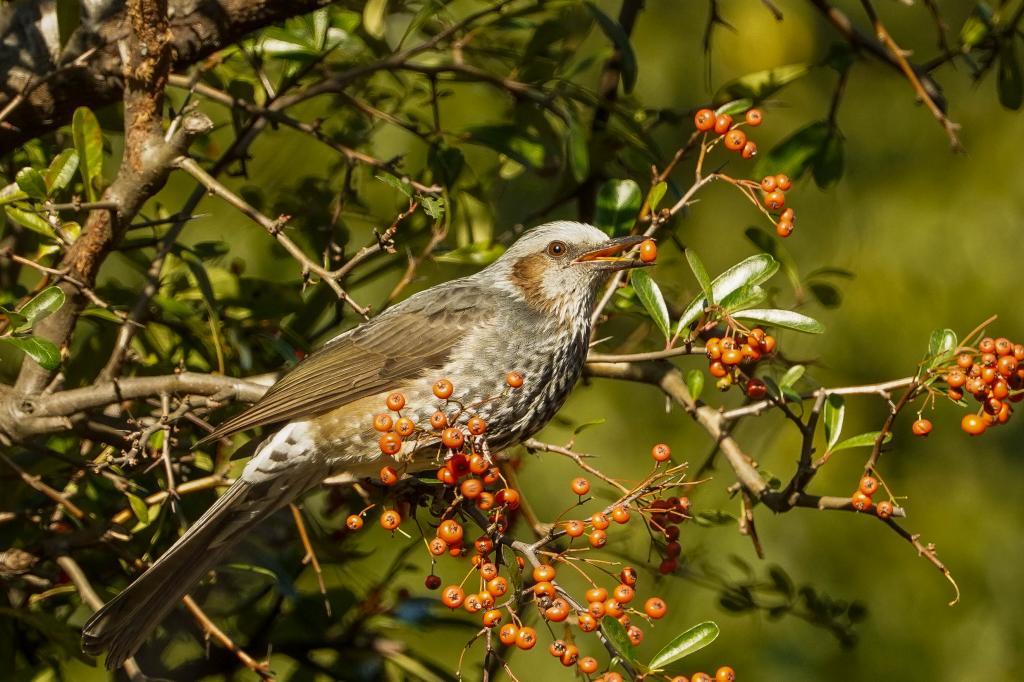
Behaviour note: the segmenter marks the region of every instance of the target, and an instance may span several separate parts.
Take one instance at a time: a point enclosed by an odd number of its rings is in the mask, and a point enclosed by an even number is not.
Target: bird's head
[[[588,319],[600,286],[616,271],[645,265],[641,261],[624,255],[629,248],[643,241],[644,237],[632,236],[610,239],[604,232],[590,225],[567,221],[558,221],[539,226],[524,233],[496,262],[480,273],[482,277],[526,301],[529,305],[566,323]]]

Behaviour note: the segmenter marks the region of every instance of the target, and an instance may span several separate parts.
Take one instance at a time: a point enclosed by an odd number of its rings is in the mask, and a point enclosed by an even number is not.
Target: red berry
[[[654,446],[651,453],[656,462],[663,462],[668,461],[671,457],[671,451],[668,445],[662,443]]]
[[[765,206],[771,210],[777,210],[782,208],[785,204],[785,197],[783,192],[779,190],[769,192],[764,198]]]
[[[756,143],[750,140],[747,140],[740,152],[743,159],[750,159],[757,155],[757,147]]]
[[[395,392],[389,395],[386,400],[386,404],[389,409],[393,411],[399,411],[405,406],[405,398],[403,394]]]
[[[912,425],[912,433],[917,436],[923,437],[928,435],[932,430],[933,426],[930,420],[921,418],[915,421]]]
[[[386,432],[392,429],[393,421],[391,416],[385,413],[382,413],[375,416],[373,424],[374,429],[380,432]]]
[[[440,399],[447,399],[453,394],[453,383],[447,379],[441,379],[434,384],[432,388],[434,396]]]
[[[894,507],[890,501],[880,501],[876,507],[876,513],[880,519],[888,519],[893,515]]]
[[[442,433],[442,443],[446,448],[455,449],[461,448],[465,440],[464,435],[460,429],[456,428],[446,428]]]
[[[364,522],[362,517],[358,515],[353,514],[348,516],[346,520],[346,524],[347,528],[354,531],[362,528]]]
[[[525,378],[523,374],[517,371],[512,371],[506,374],[506,383],[512,388],[519,388],[524,384]]]
[[[779,174],[775,176],[775,177],[778,188],[783,191],[788,191],[791,187],[791,181],[789,177],[783,174]]]
[[[715,115],[713,111],[705,108],[700,110],[695,114],[694,121],[696,127],[698,131],[705,132],[712,130],[715,124]]]
[[[657,597],[652,597],[647,600],[644,605],[644,612],[650,617],[654,619],[661,619],[667,612],[667,606],[663,600]]]
[[[727,132],[724,137],[724,144],[726,148],[732,151],[740,151],[747,142],[747,136],[742,130],[734,129]]]
[[[590,485],[588,480],[582,477],[578,477],[572,481],[571,488],[574,493],[580,496],[586,495],[590,490]]]
[[[757,127],[762,123],[763,119],[762,112],[756,108],[751,108],[745,114],[745,119],[747,124],[752,127]]]
[[[967,433],[973,436],[981,435],[986,430],[988,425],[983,418],[975,414],[968,414],[963,417],[961,424],[962,429]]]
[[[657,257],[657,246],[654,240],[649,239],[641,242],[639,249],[639,257],[642,263],[652,263],[656,261]]]
[[[864,476],[860,481],[858,490],[869,497],[878,491],[879,484],[876,478],[869,476]]]
[[[402,440],[400,436],[392,431],[381,435],[379,442],[379,447],[382,453],[393,456],[400,452],[402,445]]]
[[[727,114],[721,114],[716,117],[713,128],[714,132],[720,135],[724,135],[732,127],[733,121],[732,117]]]

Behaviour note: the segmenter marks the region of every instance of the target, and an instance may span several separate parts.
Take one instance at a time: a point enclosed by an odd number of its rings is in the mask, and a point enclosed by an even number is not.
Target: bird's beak
[[[585,252],[572,261],[577,264],[586,264],[604,270],[622,270],[631,268],[642,267],[648,265],[638,259],[621,255],[648,238],[641,235],[632,235],[609,240],[596,248]]]

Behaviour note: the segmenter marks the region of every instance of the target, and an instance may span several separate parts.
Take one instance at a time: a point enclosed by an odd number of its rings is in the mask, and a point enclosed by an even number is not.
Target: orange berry
[[[403,438],[405,438],[411,435],[415,432],[415,424],[408,418],[403,417],[396,420],[394,428],[396,433]]]
[[[476,500],[476,507],[484,511],[487,511],[493,508],[495,504],[495,497],[491,492],[483,491]]]
[[[872,502],[870,497],[862,492],[858,491],[851,496],[851,506],[857,511],[865,511],[870,510],[872,506]]]
[[[380,470],[379,475],[382,483],[387,486],[395,485],[399,479],[397,471],[392,466],[385,466]]]
[[[454,486],[457,482],[457,478],[448,467],[442,467],[437,470],[436,476],[438,480],[447,486]]]
[[[622,604],[613,598],[609,598],[604,603],[606,615],[614,618],[618,618],[624,614],[625,610]]]
[[[553,604],[544,611],[544,618],[552,622],[561,622],[567,619],[570,612],[569,604],[563,599],[557,598],[553,600]]]
[[[894,505],[889,501],[880,501],[876,507],[876,513],[880,519],[888,519],[893,515],[894,509]]]
[[[859,483],[859,491],[864,494],[870,497],[878,490],[879,485],[877,479],[871,476],[863,476]]]
[[[454,388],[452,382],[447,379],[441,379],[434,383],[432,388],[433,394],[439,399],[443,400],[448,398],[452,395]]]
[[[455,544],[462,540],[464,532],[462,527],[456,520],[449,519],[442,522],[437,529],[437,536],[450,544]]]
[[[740,151],[747,142],[747,136],[742,130],[736,129],[732,129],[727,132],[724,137],[724,146],[731,151]]]
[[[561,657],[562,666],[570,667],[576,664],[579,658],[579,649],[574,645],[568,644],[565,651]]]
[[[787,238],[792,234],[794,227],[791,222],[783,221],[780,220],[775,226],[776,233],[781,238]]]
[[[520,496],[517,490],[509,488],[500,489],[495,496],[495,500],[497,504],[507,506],[508,508],[513,510],[518,508],[520,504]]]
[[[662,443],[655,445],[652,449],[651,454],[655,461],[660,462],[668,461],[671,457],[671,451],[668,445]]]
[[[498,576],[487,582],[486,586],[487,592],[497,599],[506,594],[509,587],[508,582],[504,577]]]
[[[605,613],[605,607],[602,599],[599,601],[589,601],[587,610],[590,615],[597,619],[604,617]]]
[[[612,593],[613,598],[618,602],[622,604],[627,604],[635,597],[635,591],[629,584],[619,584],[614,589]]]
[[[588,537],[589,544],[595,548],[602,548],[607,542],[607,534],[605,531],[594,529]]]
[[[715,682],[711,676],[706,673],[702,672],[696,672],[691,678],[691,682]]]
[[[766,193],[774,192],[777,188],[777,184],[776,180],[774,176],[766,176],[761,180],[760,185],[761,189]]]
[[[580,659],[578,663],[578,666],[581,672],[585,674],[591,674],[597,671],[599,666],[598,662],[595,658],[587,656]]]
[[[585,597],[588,602],[604,602],[608,597],[608,591],[604,588],[598,587],[594,587],[586,591]]]
[[[630,519],[629,511],[625,507],[617,506],[612,509],[612,518],[617,524],[626,524]]]
[[[667,612],[667,605],[663,600],[657,597],[652,597],[647,600],[644,605],[644,612],[650,617],[654,619],[661,619]]]
[[[961,424],[962,429],[967,433],[973,436],[981,435],[986,430],[988,425],[983,418],[975,414],[968,414],[963,417]]]
[[[923,437],[928,435],[932,430],[933,426],[929,419],[917,419],[912,425],[912,433],[917,436]]]
[[[705,349],[706,355],[709,360],[720,360],[722,351],[721,343],[721,339],[714,337],[706,341]]]
[[[579,537],[585,532],[585,526],[580,520],[572,520],[564,523],[564,527],[567,535],[574,538]]]
[[[387,455],[395,455],[400,452],[402,445],[402,438],[392,431],[381,435],[378,442],[381,452]]]
[[[477,475],[482,474],[489,469],[489,464],[486,458],[481,455],[475,453],[470,457],[469,462],[470,472]]]
[[[401,517],[397,511],[393,510],[387,510],[381,515],[380,522],[381,526],[387,530],[394,530],[400,525]]]
[[[712,130],[714,127],[716,118],[714,112],[710,109],[704,109],[697,111],[694,117],[695,126],[698,131],[705,132]]]
[[[403,394],[398,392],[388,395],[386,401],[387,408],[393,411],[399,411],[405,406],[405,398]]]
[[[760,349],[762,353],[767,354],[771,354],[775,350],[777,343],[774,337],[766,335],[760,344]]]
[[[550,644],[548,650],[553,657],[560,658],[565,652],[568,645],[563,640],[557,639]]]
[[[382,413],[375,416],[373,423],[374,429],[380,432],[386,432],[391,430],[393,422],[391,416],[386,413]]]
[[[728,666],[722,666],[716,671],[715,678],[715,682],[735,682],[736,676],[734,670]]]
[[[460,487],[460,491],[463,497],[472,500],[478,498],[483,491],[483,483],[478,479],[472,478],[468,478],[463,481]]]
[[[746,159],[750,159],[757,155],[758,149],[756,143],[748,139],[742,148],[740,152],[741,158]]]
[[[428,551],[434,556],[440,556],[446,553],[449,549],[448,543],[438,537],[436,537],[428,542]]]
[[[716,117],[714,124],[713,129],[716,134],[723,135],[731,129],[733,122],[733,120],[731,116],[727,114],[721,114]]]
[[[347,516],[346,525],[349,529],[354,531],[362,528],[364,523],[363,519],[361,516],[354,514]]]
[[[506,383],[512,388],[520,388],[524,383],[525,379],[523,374],[517,371],[512,371],[506,374]]]
[[[608,518],[604,513],[596,512],[591,516],[590,521],[593,528],[601,530],[607,529],[610,523]]]
[[[654,240],[649,239],[641,242],[639,249],[639,257],[641,262],[649,264],[655,262],[657,258],[657,246]]]
[[[775,176],[778,189],[783,191],[788,191],[791,187],[791,181],[789,177],[783,174],[779,174]]]
[[[709,373],[716,378],[722,378],[728,375],[728,371],[722,361],[717,360],[710,363],[709,368]],[[739,357],[742,357],[741,352]]]
[[[492,562],[484,562],[479,566],[479,571],[481,578],[488,581],[498,576],[498,566]]]
[[[556,573],[555,568],[549,564],[540,564],[533,568],[532,575],[535,582],[549,582],[555,579]]]
[[[475,416],[469,419],[467,423],[467,428],[472,435],[481,435],[486,432],[487,426],[486,421],[479,417]]]
[[[430,418],[431,427],[435,430],[442,430],[447,427],[448,423],[447,416],[442,411],[436,411]]]
[[[442,591],[441,601],[444,605],[452,609],[459,607],[463,602],[465,598],[463,589],[457,585],[450,585]]]
[[[463,446],[465,439],[464,435],[459,428],[445,428],[442,434],[442,443],[446,448],[453,449],[458,449]]]
[[[551,582],[545,581],[537,582],[533,587],[534,594],[538,597],[545,597],[549,599],[554,599],[557,593],[555,588]]]
[[[502,618],[502,611],[495,609],[491,609],[484,613],[482,620],[484,627],[489,628],[493,628],[501,622]]]
[[[756,108],[751,108],[745,114],[745,119],[747,124],[752,127],[757,127],[762,123],[763,119],[762,112]]]
[[[571,488],[573,492],[580,496],[586,495],[590,489],[590,485],[587,479],[582,477],[578,477],[572,481]]]
[[[514,645],[519,633],[519,628],[513,623],[504,624],[499,631],[499,640],[506,646]]]
[[[764,199],[765,206],[771,210],[777,210],[782,208],[785,204],[785,197],[784,192],[777,190],[765,194]]]
[[[596,618],[588,612],[582,612],[578,614],[577,624],[580,630],[584,632],[592,632],[598,628],[598,622]]]

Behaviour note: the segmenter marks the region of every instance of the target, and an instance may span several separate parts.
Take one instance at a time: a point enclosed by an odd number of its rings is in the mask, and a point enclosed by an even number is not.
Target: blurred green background
[[[640,594],[658,593],[669,603],[670,617],[648,630],[641,650],[649,656],[682,628],[703,620],[716,620],[723,632],[715,644],[685,661],[680,673],[732,665],[741,680],[1008,680],[1024,678],[1024,632],[1019,490],[1024,489],[1024,429],[1019,418],[974,440],[959,430],[960,408],[941,404],[932,417],[936,431],[925,441],[910,437],[911,412],[902,416],[880,470],[908,508],[904,526],[935,545],[961,588],[961,603],[950,608],[950,585],[904,541],[868,517],[801,509],[779,516],[759,507],[756,519],[767,558],[761,562],[733,524],[683,527],[684,575],[662,577],[642,569]],[[850,270],[856,277],[832,279],[843,297],[838,309],[811,303],[801,309],[827,324],[824,336],[779,335],[786,356],[811,361],[813,378],[829,386],[877,382],[913,374],[933,328],[950,327],[963,334],[993,313],[992,334],[1024,340],[1024,323],[1017,300],[1024,205],[1024,124],[997,102],[994,73],[977,85],[964,67],[937,70],[967,152],[954,155],[942,130],[898,73],[862,58],[852,68],[837,120],[845,139],[845,169],[840,182],[823,192],[806,176],[787,195],[798,216],[796,233],[785,243],[803,274],[826,265]],[[777,23],[761,2],[732,0],[716,3],[733,30],[716,26],[709,55],[701,46],[709,9],[706,3],[648,0],[632,34],[640,76],[628,103],[676,111],[680,120],[652,130],[663,164],[692,132],[690,114],[730,78],[789,63],[819,64],[839,37],[808,2],[778,1],[785,18]],[[677,458],[699,465],[712,448],[708,437],[652,387],[597,380],[582,385],[540,439],[564,444],[581,422],[607,419],[577,436],[577,449],[599,455],[596,466],[627,481],[646,473],[651,443],[668,442]],[[239,191],[258,194],[267,212],[292,212],[296,230],[315,230],[344,171],[333,153],[295,132],[282,128],[264,133],[247,164],[248,177],[228,180]],[[701,583],[708,576],[767,578],[769,565],[781,567],[798,586],[866,607],[868,615],[853,628],[857,644],[845,647],[829,632],[792,615],[772,620],[764,610],[737,613],[721,607],[721,590]],[[457,204],[450,247],[460,230],[502,239],[514,226],[579,215],[574,201],[537,216],[566,186],[528,171],[489,183],[473,203]],[[701,193],[699,203],[672,225],[680,241],[699,252],[713,275],[755,251],[743,230],[766,221],[731,188],[718,183]],[[184,231],[184,242],[225,241],[250,276],[295,284],[296,267],[260,228],[211,197]],[[831,68],[818,67],[765,102],[765,123],[753,134],[763,152],[802,125],[827,117],[837,75]],[[324,567],[329,586],[362,591],[380,576],[411,541],[369,529],[331,552],[361,554]],[[524,456],[519,482],[541,519],[553,518],[569,504],[568,481],[579,472],[571,462],[554,455]],[[766,469],[785,480],[795,464],[799,440],[780,416],[771,414],[743,422],[734,436]],[[389,631],[415,654],[451,671],[472,631],[467,625],[415,626],[414,599]],[[439,113],[445,128],[510,121],[508,99],[481,84],[451,85]],[[393,190],[364,174],[357,178],[362,205],[346,211],[342,221],[354,246],[366,243],[400,208]],[[936,33],[924,7],[879,2],[883,19],[897,41],[921,60],[936,53]],[[674,305],[685,304],[697,291],[677,246],[665,239],[653,275]],[[816,494],[844,495],[855,488],[867,451],[838,452],[810,488]],[[399,253],[376,262],[379,274],[355,278],[351,291],[358,301],[379,302],[402,274],[405,244],[399,231]],[[410,172],[423,164],[427,147],[414,137],[385,125],[366,148],[382,159],[401,153]],[[261,530],[250,555],[294,567],[299,553],[283,519]],[[692,495],[697,510],[739,511],[724,489],[734,480],[721,463]],[[592,90],[609,49],[607,37],[593,29],[575,51],[578,62],[594,56],[571,80]],[[846,434],[879,429],[887,407],[875,396],[848,400]],[[513,653],[508,663],[521,680],[555,679],[561,668],[545,652]],[[323,617],[313,577],[305,570],[296,586],[306,597],[290,619],[318,624]],[[347,510],[327,510],[322,492],[305,506],[318,511],[318,547],[329,545]],[[470,272],[473,266],[430,261],[407,293]],[[646,535],[612,531],[610,549],[643,566],[648,550]],[[388,584],[421,595],[426,553],[414,548],[407,560],[420,568],[397,574]],[[493,179],[499,161],[491,150],[463,145],[469,173]],[[158,198],[172,212],[193,188],[179,173]],[[954,37],[974,5],[937,1]],[[351,111],[332,121],[332,107],[319,100],[303,107],[301,118],[323,117],[329,127],[354,120]],[[297,673],[284,646],[271,659],[282,679],[314,679],[309,668]],[[608,175],[650,182],[642,164],[607,163]],[[607,326],[616,336],[601,348],[612,352],[641,320],[634,316]],[[112,262],[106,277],[130,288],[137,282],[131,268]],[[438,571],[447,581],[460,579],[466,564],[444,557]],[[400,37],[409,14],[389,15],[388,40]],[[709,386],[704,398],[711,404],[737,404],[735,392],[721,397]],[[730,158],[724,172],[748,177],[751,164]],[[67,679],[97,678],[81,664],[69,663]],[[868,27],[857,2],[839,3],[862,27]],[[630,350],[656,349],[661,340],[655,330]],[[209,140],[210,149],[229,143],[230,130],[222,130]],[[225,611],[224,594],[212,590],[210,611]],[[780,274],[774,281],[781,302],[793,299]],[[194,639],[178,636],[179,652],[197,653]],[[222,121],[229,115],[215,104],[201,103],[202,109]],[[674,178],[686,183],[694,160],[687,158]],[[686,369],[705,366],[696,358],[675,363]],[[618,2],[599,5],[615,17]],[[353,653],[352,679],[362,676]],[[162,653],[167,664],[175,655],[173,646]],[[231,657],[216,659],[233,670]]]

